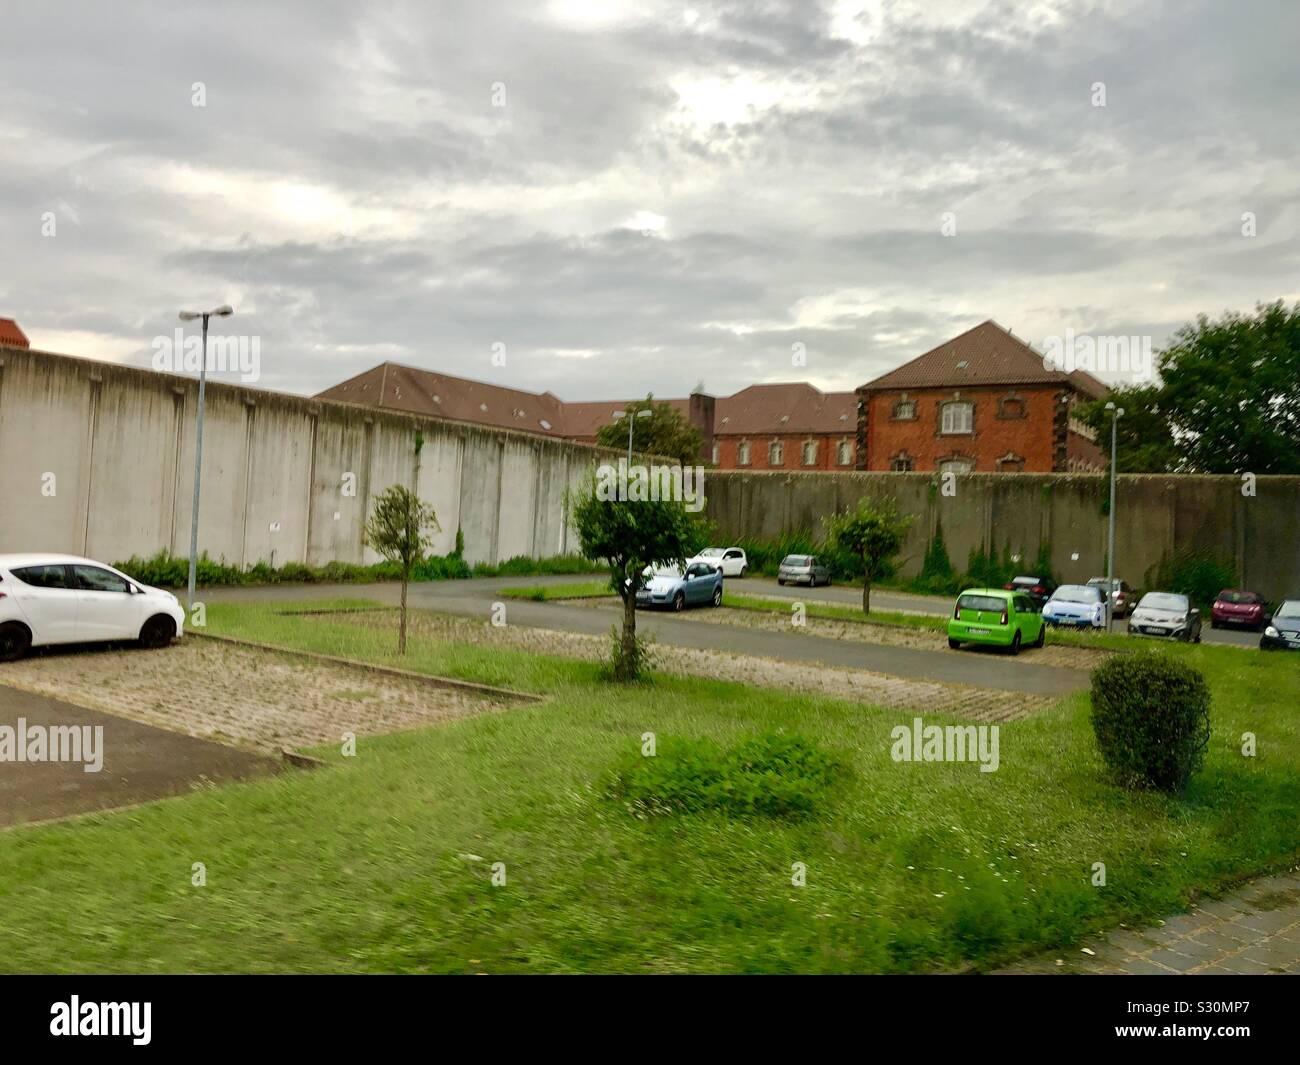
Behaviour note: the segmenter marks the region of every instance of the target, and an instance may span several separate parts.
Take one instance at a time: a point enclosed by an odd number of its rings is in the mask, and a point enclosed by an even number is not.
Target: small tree
[[[672,564],[681,565],[702,543],[702,528],[680,500],[629,500],[625,489],[610,500],[607,492],[598,492],[594,479],[569,497],[571,523],[578,535],[582,556],[608,564],[611,584],[623,601],[622,633],[614,659],[614,678],[622,682],[636,679],[640,671],[641,654],[636,635],[636,593],[646,583],[645,568]]]
[[[693,465],[701,462],[703,444],[700,430],[685,419],[679,411],[667,402],[656,401],[649,394],[644,401],[635,401],[626,405],[626,417],[599,428],[597,435],[597,444],[622,451],[627,449],[630,417],[634,452],[675,458],[684,465]],[[636,414],[644,409],[651,412],[649,417],[637,418]]]
[[[870,586],[889,572],[891,561],[901,548],[904,536],[912,521],[912,516],[900,515],[892,501],[877,503],[863,498],[856,510],[834,514],[825,520],[829,540],[844,552],[853,556],[860,566],[863,579],[862,607],[864,614],[870,612]]]
[[[410,575],[414,567],[423,560],[432,541],[430,533],[441,531],[433,507],[422,502],[414,492],[402,485],[396,484],[389,487],[375,499],[372,512],[363,532],[363,542],[387,560],[399,564],[401,571],[401,591],[398,654],[405,654],[407,627],[407,594]]]

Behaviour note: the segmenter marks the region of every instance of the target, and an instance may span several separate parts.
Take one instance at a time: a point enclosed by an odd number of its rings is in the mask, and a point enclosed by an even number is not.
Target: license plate
[[[972,628],[967,629],[969,633],[975,635],[988,635],[990,630],[983,628]]]

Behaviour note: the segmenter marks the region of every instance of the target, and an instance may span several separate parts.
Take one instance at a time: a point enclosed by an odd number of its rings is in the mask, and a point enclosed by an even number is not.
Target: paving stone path
[[[1300,974],[1300,870],[1255,880],[1227,898],[1195,906],[1189,913],[1169,918],[1159,925],[1139,931],[1119,929],[1085,945],[1092,955],[1076,947],[1013,965],[999,972],[1021,974],[1065,973],[1130,975],[1145,974],[1188,975],[1231,975]]]

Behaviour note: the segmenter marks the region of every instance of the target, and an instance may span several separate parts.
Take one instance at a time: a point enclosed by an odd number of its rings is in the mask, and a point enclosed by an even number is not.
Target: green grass
[[[1032,719],[1002,727],[1000,771],[984,774],[971,764],[899,764],[889,759],[890,729],[914,715],[701,679],[670,678],[618,689],[597,681],[597,664],[456,643],[434,644],[416,635],[403,667],[540,692],[548,701],[419,731],[359,740],[355,759],[324,749],[330,768],[214,788],[128,811],[0,833],[0,970],[8,972],[474,972],[714,972],[914,971],[990,965],[1021,952],[1056,946],[1121,921],[1134,925],[1174,911],[1196,892],[1295,860],[1300,789],[1300,673],[1290,655],[1249,655],[1212,646],[1168,647],[1168,652],[1207,672],[1215,699],[1207,764],[1182,798],[1121,792],[1108,783],[1095,751],[1083,693]],[[842,761],[847,776],[817,797],[813,817],[783,819],[712,810],[638,818],[601,785],[640,751],[648,731],[663,752],[694,743],[730,750],[763,735],[799,735]],[[207,615],[211,631],[394,664],[395,632],[364,628],[357,616],[283,617],[284,605],[211,604]],[[1258,757],[1240,756],[1241,733],[1258,735]],[[1108,887],[1090,887],[1091,866],[1106,862]],[[190,886],[192,862],[207,866],[207,887]],[[806,865],[806,887],[791,886],[793,863]],[[490,884],[495,862],[505,863],[506,885]]]
[[[525,587],[512,587],[501,589],[499,593],[502,597],[540,601],[545,601],[581,598],[615,597],[615,593],[609,584],[608,579],[593,581]]]

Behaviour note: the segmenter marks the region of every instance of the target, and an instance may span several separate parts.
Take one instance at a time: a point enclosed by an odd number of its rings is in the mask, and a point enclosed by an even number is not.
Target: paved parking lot
[[[0,725],[18,729],[20,718],[28,727],[102,728],[102,764],[97,772],[85,772],[85,762],[0,762],[0,826],[43,820],[155,800],[214,783],[280,771],[280,760],[224,746],[36,694],[0,685]]]
[[[1001,970],[1008,974],[1189,975],[1245,975],[1300,974],[1300,873],[1293,872],[1256,880],[1226,898],[1197,905],[1189,913],[1170,917],[1157,926],[1137,931],[1119,929],[1081,947],[1041,957]]]
[[[340,743],[344,732],[361,736],[406,730],[494,709],[500,705],[475,694],[417,679],[318,662],[305,669],[303,658],[191,637],[159,650],[84,648],[50,651],[0,666],[0,683],[182,734],[262,751]]]

